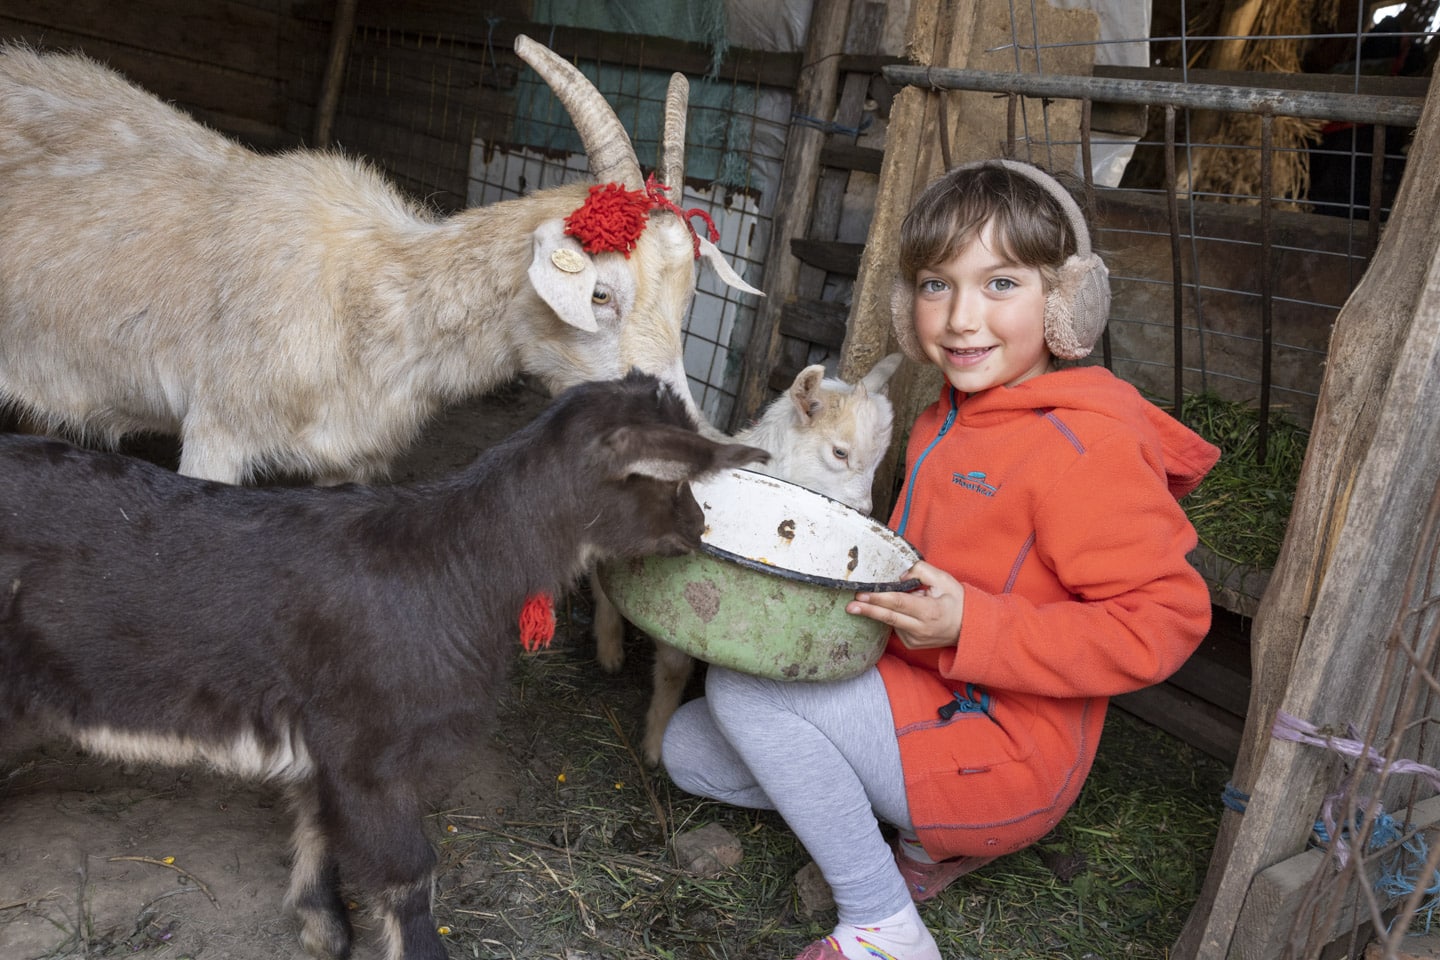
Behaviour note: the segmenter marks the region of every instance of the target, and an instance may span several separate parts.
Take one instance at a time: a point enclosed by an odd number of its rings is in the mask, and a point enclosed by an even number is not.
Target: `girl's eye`
[[[848,459],[848,450],[839,446],[832,448],[832,454],[837,460],[844,461]]]
[[[997,292],[1004,293],[1016,288],[1016,282],[1008,278],[996,278],[991,281],[991,287]]]
[[[941,292],[946,289],[945,283],[937,278],[929,278],[921,280],[918,284],[919,292],[926,294]]]
[[[592,293],[592,303],[596,305],[603,305],[609,303],[611,299],[611,293],[605,290],[596,288]]]

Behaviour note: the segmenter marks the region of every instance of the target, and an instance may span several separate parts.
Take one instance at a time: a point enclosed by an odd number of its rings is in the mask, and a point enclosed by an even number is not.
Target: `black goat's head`
[[[590,494],[598,516],[585,535],[593,560],[622,556],[677,555],[698,549],[705,517],[691,492],[688,482],[719,470],[770,459],[768,453],[760,448],[708,439],[700,434],[683,401],[667,385],[650,375],[633,371],[623,380],[584,384],[563,393],[557,402],[568,434],[584,445],[582,461],[595,483]]]

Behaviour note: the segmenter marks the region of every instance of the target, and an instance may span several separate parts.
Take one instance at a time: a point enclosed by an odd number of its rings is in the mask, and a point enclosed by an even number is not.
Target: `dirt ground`
[[[289,818],[277,790],[218,777],[206,771],[123,766],[91,760],[61,745],[49,744],[0,760],[0,956],[3,960],[148,955],[201,960],[269,960],[300,955],[294,926],[280,907],[287,879]],[[520,383],[441,417],[396,471],[397,481],[442,472],[469,461],[477,450],[528,422],[548,399],[535,389]],[[436,809],[463,811],[470,823],[493,823],[497,829],[513,818],[520,798],[516,776],[528,760],[498,740],[475,744],[470,756],[454,758],[463,779],[436,800]],[[376,940],[363,914],[357,912],[357,960],[377,957]]]

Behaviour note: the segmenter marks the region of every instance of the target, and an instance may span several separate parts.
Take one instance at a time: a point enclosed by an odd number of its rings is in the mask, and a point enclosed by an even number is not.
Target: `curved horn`
[[[607,101],[579,70],[547,48],[524,35],[515,38],[514,51],[542,77],[569,114],[583,142],[592,173],[600,183],[619,182],[631,189],[643,189],[643,176],[630,137]]]
[[[660,170],[662,183],[671,188],[671,199],[678,203],[683,189],[685,148],[689,85],[685,76],[677,71],[670,79],[665,103],[663,137],[661,145]]]

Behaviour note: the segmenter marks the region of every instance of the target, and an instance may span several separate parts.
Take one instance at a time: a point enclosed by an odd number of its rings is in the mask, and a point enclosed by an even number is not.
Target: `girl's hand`
[[[906,577],[919,579],[923,585],[913,592],[858,593],[846,607],[847,613],[866,617],[886,624],[893,628],[903,643],[911,649],[939,648],[956,645],[963,617],[964,587],[946,572],[921,560],[907,572]]]

